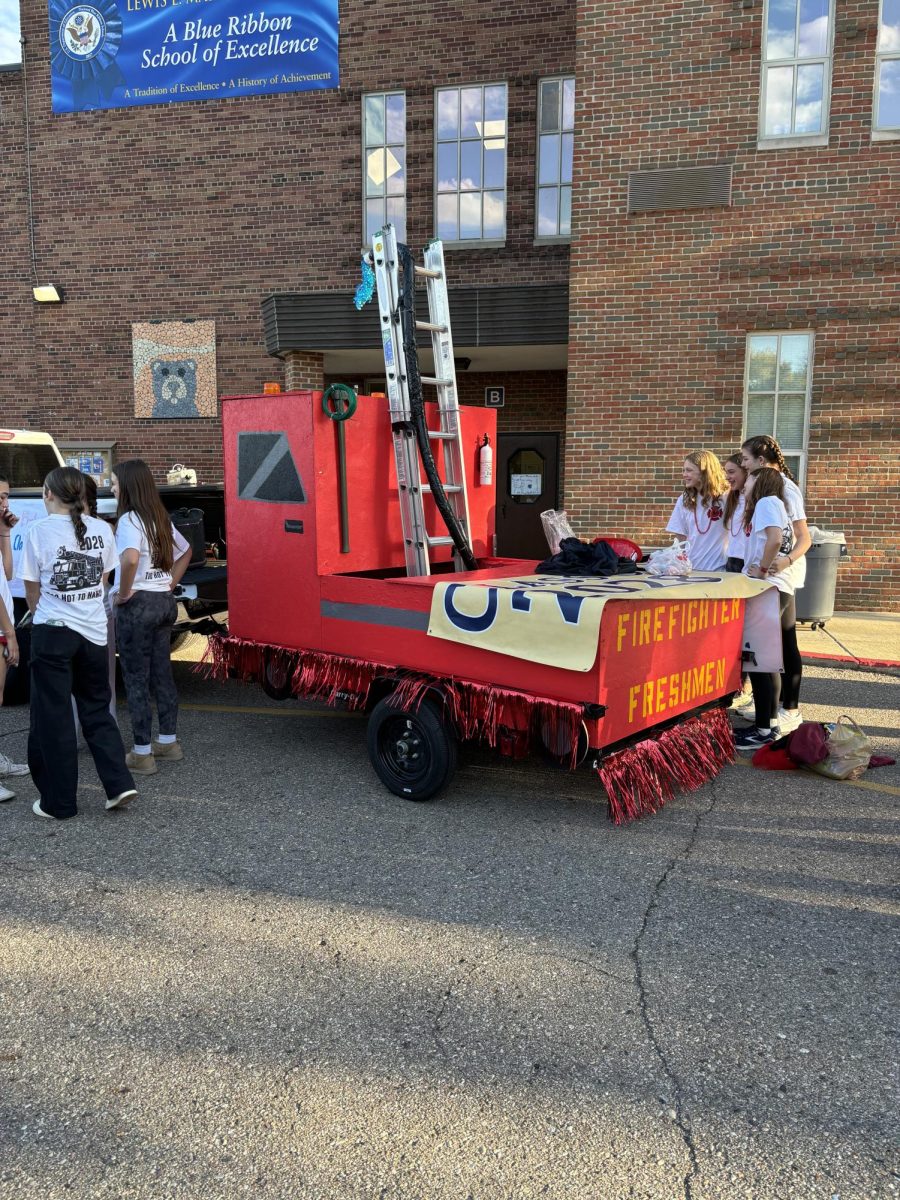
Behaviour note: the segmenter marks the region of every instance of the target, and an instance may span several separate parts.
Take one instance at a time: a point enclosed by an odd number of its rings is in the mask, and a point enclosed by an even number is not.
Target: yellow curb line
[[[874,783],[861,780],[827,780],[827,782],[885,793],[891,795],[900,796],[900,787],[890,785]],[[734,763],[729,765],[752,767],[752,760],[739,757]],[[808,778],[812,778],[812,774],[808,772],[799,772]],[[819,776],[820,781],[827,777]]]

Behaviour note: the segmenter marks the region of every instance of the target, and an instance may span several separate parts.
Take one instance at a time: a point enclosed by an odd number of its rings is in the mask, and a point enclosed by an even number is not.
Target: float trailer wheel
[[[386,696],[372,709],[367,728],[368,751],[375,772],[388,789],[401,798],[419,802],[433,798],[447,785],[455,772],[457,757],[457,740],[453,730],[442,714],[439,702],[427,697],[413,710],[393,706]]]

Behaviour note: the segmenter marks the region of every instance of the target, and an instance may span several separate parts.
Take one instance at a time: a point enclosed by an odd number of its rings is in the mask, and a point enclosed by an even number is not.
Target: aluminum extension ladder
[[[455,543],[449,535],[429,536],[426,525],[424,498],[433,489],[421,479],[420,458],[414,427],[409,388],[409,372],[401,322],[401,294],[397,243],[395,228],[390,223],[372,238],[371,260],[376,281],[383,352],[397,476],[407,574],[413,576],[430,574],[430,549]],[[424,266],[414,265],[414,275],[425,279],[429,316],[429,321],[415,321],[416,329],[431,332],[435,369],[435,376],[420,376],[422,384],[436,387],[439,427],[428,431],[428,438],[441,444],[444,470],[443,492],[467,543],[471,544],[470,523],[456,377],[442,241],[434,240],[423,252]],[[467,569],[458,551],[453,551],[456,570]],[[414,280],[404,280],[404,286],[414,286]],[[412,354],[418,354],[413,343]]]

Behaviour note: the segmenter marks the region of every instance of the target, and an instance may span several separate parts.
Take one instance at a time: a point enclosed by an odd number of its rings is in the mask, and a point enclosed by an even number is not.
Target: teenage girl
[[[135,773],[150,774],[157,772],[157,759],[180,761],[184,752],[176,737],[178,702],[171,664],[171,632],[178,610],[172,593],[190,562],[190,549],[182,538],[180,554],[169,515],[163,505],[148,465],[141,459],[133,459],[117,464],[112,475],[112,491],[118,502],[116,540],[120,566],[114,598],[117,645],[133,730],[134,745],[126,760]],[[152,742],[152,716],[151,697],[155,698],[159,723],[159,738]]]
[[[751,577],[771,580],[779,590],[781,616],[794,608],[794,583],[789,571],[773,570],[777,557],[791,553],[794,543],[792,524],[784,503],[785,477],[774,467],[761,467],[750,472],[745,485],[745,505],[744,520],[747,533],[744,573]],[[736,735],[736,746],[742,750],[753,750],[775,740],[780,734],[778,714],[781,677],[779,673],[750,672],[755,708],[754,727]]]
[[[77,815],[78,758],[71,700],[74,694],[82,730],[107,795],[106,809],[123,806],[136,795],[118,728],[109,711],[110,696],[107,660],[107,618],[102,599],[108,574],[116,565],[115,542],[109,525],[88,515],[83,475],[71,467],[57,467],[44,480],[43,497],[48,516],[32,525],[26,534],[20,564],[28,605],[34,615],[31,642],[31,725],[28,744],[28,764],[40,796],[32,810],[40,817],[63,819]]]
[[[729,489],[725,502],[723,518],[727,534],[725,571],[731,573],[739,573],[743,571],[747,539],[743,518],[745,503],[743,490],[748,475],[743,467],[740,453],[735,453],[725,460],[723,466]],[[738,712],[748,711],[754,702],[748,676],[742,673],[742,688],[731,707]]]
[[[782,451],[777,441],[768,434],[751,438],[744,442],[741,449],[743,464],[748,472],[761,467],[774,467],[784,476],[784,503],[791,521],[794,538],[793,547],[787,552],[780,553],[773,564],[771,577],[784,573],[789,574],[792,592],[803,587],[806,573],[805,557],[811,543],[802,494],[786,465]],[[799,707],[799,700],[802,675],[802,663],[797,642],[796,625],[796,606],[793,600],[782,614],[782,633],[784,672],[781,691],[781,709],[778,715],[782,735],[796,728],[803,720]]]
[[[741,453],[737,453],[729,457],[723,464],[725,477],[728,483],[729,491],[725,501],[723,517],[727,531],[726,552],[726,571],[739,574],[743,569],[746,550],[746,535],[743,518],[745,503],[743,491],[748,473],[743,466]]]
[[[683,492],[676,504],[666,528],[686,540],[688,557],[694,570],[723,570],[726,559],[726,532],[723,502],[729,488],[719,459],[710,450],[691,451],[685,458],[682,473]]]

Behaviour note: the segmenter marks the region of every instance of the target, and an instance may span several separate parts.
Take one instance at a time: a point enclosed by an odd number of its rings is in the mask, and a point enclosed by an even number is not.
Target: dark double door
[[[496,467],[496,551],[499,556],[544,559],[549,552],[540,517],[541,512],[559,507],[559,433],[503,433],[498,435],[498,447]]]

